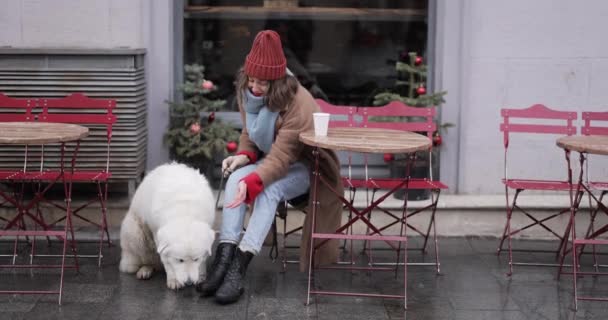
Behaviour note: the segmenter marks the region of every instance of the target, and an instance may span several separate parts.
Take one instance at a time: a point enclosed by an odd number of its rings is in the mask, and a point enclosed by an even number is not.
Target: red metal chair
[[[423,254],[426,250],[430,234],[432,229],[434,244],[435,262],[429,263],[407,263],[414,265],[435,265],[437,274],[440,274],[440,267],[438,243],[436,232],[436,224],[435,215],[441,189],[448,189],[447,185],[438,180],[434,179],[432,170],[433,152],[431,147],[428,152],[428,178],[411,178],[407,186],[407,190],[429,190],[431,194],[431,203],[421,208],[412,210],[399,216],[382,207],[377,208],[392,217],[393,221],[384,226],[379,228],[379,232],[385,230],[395,225],[404,224],[408,228],[424,238],[421,248],[410,248],[422,250]],[[394,101],[384,106],[376,107],[361,107],[358,112],[363,116],[362,126],[372,128],[380,128],[416,132],[426,135],[430,140],[437,129],[435,121],[436,109],[432,107],[423,108],[407,106],[401,102]],[[373,189],[372,202],[378,189],[392,189],[400,185],[403,180],[397,177],[389,178],[369,178],[365,180],[358,180],[350,181],[355,186]],[[407,222],[407,219],[423,212],[430,212],[428,225],[422,230]]]
[[[0,122],[26,122],[35,121],[35,117],[31,110],[35,107],[36,101],[32,99],[24,99],[12,98],[0,93]],[[27,161],[24,161],[24,170],[4,170],[4,168],[0,168],[0,181],[14,181],[23,178],[23,173],[26,169]],[[27,156],[27,145],[25,148],[25,153]],[[4,201],[0,206],[5,203]]]
[[[513,262],[512,236],[534,226],[541,227],[559,239],[560,244],[556,252],[559,256],[560,249],[565,248],[567,237],[563,231],[557,232],[547,225],[547,221],[551,220],[569,212],[571,208],[566,208],[547,217],[535,217],[533,213],[522,208],[517,201],[519,194],[525,190],[557,191],[569,192],[570,188],[568,180],[554,180],[538,178],[509,177],[508,153],[511,141],[510,137],[513,133],[532,135],[540,134],[571,135],[576,134],[576,128],[572,122],[577,119],[577,112],[560,111],[554,110],[540,104],[537,104],[525,109],[501,109],[501,114],[503,121],[500,125],[500,130],[503,134],[504,154],[504,177],[501,182],[505,185],[506,207],[507,219],[497,252],[498,256],[501,252],[506,239],[508,244],[509,276],[513,273],[513,264],[524,265],[546,266],[550,264],[532,263],[517,263]],[[520,212],[533,221],[517,230],[512,230],[511,221],[514,210]],[[525,154],[519,153],[516,156],[532,159],[534,149],[530,147],[525,149]],[[515,191],[511,201],[509,197],[510,189]],[[540,251],[538,250],[519,250],[523,251]],[[580,201],[580,195],[576,198]]]
[[[586,171],[587,175],[586,179],[589,199],[590,213],[590,223],[586,235],[586,239],[595,232],[595,223],[597,220],[597,213],[601,210],[608,215],[606,211],[606,207],[603,203],[604,198],[608,192],[608,182],[600,181],[590,180],[588,175],[589,171],[589,158],[586,163],[587,165]],[[599,135],[608,136],[608,123],[604,123],[606,126],[598,126],[596,121],[608,122],[608,112],[582,112],[582,120],[585,122],[581,128],[581,134],[586,135]],[[597,272],[599,266],[594,244],[593,248],[594,266]],[[583,253],[584,249],[584,244],[583,244],[579,255]],[[594,191],[600,194],[595,196]],[[595,123],[592,125],[592,121]]]
[[[75,265],[66,265],[65,261],[69,230],[68,225],[62,230],[28,230],[22,214],[21,219],[11,221],[2,217],[0,219],[8,223],[0,229],[0,235],[14,237],[13,255],[1,255],[12,257],[12,264],[0,264],[0,268],[60,268],[60,275],[58,290],[20,290],[6,290],[0,289],[0,294],[58,294],[58,304],[61,305],[63,290],[65,268],[79,268],[76,255],[74,258]],[[17,246],[20,236],[35,238],[40,236],[55,237],[63,241],[61,264],[51,265],[34,265],[30,259],[30,265],[16,264],[17,252]],[[29,205],[23,205],[23,201],[35,201],[33,200],[24,200],[26,184],[35,183],[39,173],[39,169],[29,170],[28,165],[30,161],[28,145],[25,145],[23,153],[16,152],[15,158],[23,158],[23,169],[17,170],[0,170],[0,182],[6,182],[12,184],[12,191],[6,191],[0,189],[1,207],[11,204],[18,211],[22,210],[29,211]],[[35,122],[36,118],[32,111],[37,105],[37,99],[22,99],[12,98],[0,93],[0,122]],[[12,224],[16,225],[19,230],[8,230]],[[47,190],[39,190],[34,199]],[[31,256],[33,255],[34,241],[32,241]],[[4,192],[13,192],[12,197]]]
[[[302,230],[302,225],[287,231],[287,214],[288,208],[299,210],[306,214],[305,210],[308,204],[309,194],[304,195],[281,203],[277,209],[277,213],[276,217],[283,220],[282,251],[281,249],[283,271],[285,271],[287,263],[297,263],[300,261],[291,260],[287,260],[286,249],[290,247],[287,244],[287,237]],[[315,99],[322,112],[329,113],[330,115],[329,128],[342,127],[350,127],[356,125],[355,120],[355,116],[357,108],[353,106],[340,106],[331,104],[321,99]],[[354,188],[350,181],[349,177],[343,177],[343,182],[345,187]],[[273,248],[277,247],[276,240],[276,221],[271,229],[274,231]],[[354,202],[354,193],[351,193],[350,202]],[[271,249],[271,259],[277,255]]]
[[[23,182],[26,177],[25,172],[27,171],[28,157],[28,146],[24,147],[23,155],[19,154],[17,157],[24,159],[23,164],[23,169],[19,170],[12,169],[0,168],[0,182],[11,184],[10,191],[0,189],[0,208],[9,206],[18,207],[13,203],[14,199],[22,199],[25,191],[24,189],[25,185],[21,183],[21,187],[16,185],[20,182]],[[36,100],[32,99],[26,99],[12,98],[0,93],[0,122],[28,122],[35,121],[35,116],[32,111],[36,104]],[[7,256],[13,256],[13,265],[17,256],[17,246],[18,238],[15,239],[13,254]],[[24,221],[20,221],[19,229],[25,229],[25,225]],[[9,220],[0,216],[1,221],[9,222]],[[5,193],[6,192],[12,192],[12,197]]]
[[[104,236],[109,246],[111,242],[107,224],[107,210],[108,182],[111,176],[110,167],[110,157],[112,134],[112,129],[117,120],[116,116],[113,112],[116,106],[116,101],[109,99],[92,99],[80,93],[74,93],[64,98],[52,99],[43,99],[39,102],[43,112],[39,116],[39,121],[46,122],[55,122],[87,125],[92,128],[97,128],[101,130],[91,130],[90,139],[91,143],[103,143],[105,147],[105,166],[97,168],[80,168],[77,164],[73,173],[68,174],[68,178],[77,183],[91,183],[96,185],[97,195],[72,211],[73,216],[98,227],[100,231],[99,242],[99,252],[92,257],[97,257],[99,265],[101,264]],[[93,203],[98,203],[101,207],[101,217],[99,223],[94,222],[78,213]],[[53,180],[60,172],[52,169],[44,169],[39,179],[45,181]],[[46,202],[60,209],[64,209],[64,205],[47,199]],[[53,225],[65,219],[63,217],[50,224]]]

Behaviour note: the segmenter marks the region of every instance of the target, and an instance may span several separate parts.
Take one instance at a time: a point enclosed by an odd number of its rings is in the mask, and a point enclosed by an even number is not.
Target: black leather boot
[[[243,281],[248,266],[253,256],[252,252],[244,252],[239,249],[237,249],[233,260],[220,288],[215,292],[215,301],[221,304],[227,304],[236,302],[244,292]]]
[[[230,265],[233,259],[236,247],[236,244],[228,243],[220,243],[217,248],[213,262],[207,273],[207,278],[196,286],[196,290],[200,293],[201,296],[205,297],[213,295],[222,283]]]

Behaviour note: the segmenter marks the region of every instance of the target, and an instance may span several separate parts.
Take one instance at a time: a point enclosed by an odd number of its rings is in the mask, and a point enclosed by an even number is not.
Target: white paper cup
[[[329,113],[325,113],[317,112],[318,113],[313,113],[314,123],[315,135],[318,136],[327,136],[330,115]]]

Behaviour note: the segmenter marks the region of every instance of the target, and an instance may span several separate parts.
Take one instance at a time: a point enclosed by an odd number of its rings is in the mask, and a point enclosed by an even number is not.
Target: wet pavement
[[[498,241],[494,238],[474,238],[440,238],[441,275],[437,276],[432,266],[408,266],[408,311],[403,311],[403,301],[399,299],[325,296],[313,297],[310,305],[306,306],[307,274],[298,272],[296,265],[289,265],[283,274],[280,262],[273,262],[268,256],[268,249],[253,259],[247,274],[246,291],[238,303],[225,306],[216,304],[212,298],[200,298],[192,287],[176,291],[166,289],[164,273],[157,273],[148,281],[138,280],[132,275],[118,273],[120,250],[118,245],[104,249],[105,256],[100,269],[94,259],[80,259],[81,267],[79,274],[71,269],[66,270],[63,303],[59,307],[56,295],[0,295],[0,319],[300,319],[451,319],[608,319],[608,302],[579,302],[579,312],[573,312],[572,279],[568,274],[556,280],[556,268],[516,266],[514,275],[510,278],[505,275],[507,268],[506,253],[498,257],[495,253]],[[318,290],[330,289],[395,294],[402,293],[403,278],[401,271],[396,278],[394,272],[357,272],[320,270],[316,272],[315,285]],[[19,288],[57,288],[59,271],[55,269],[31,270],[1,269],[0,274],[0,290]],[[587,277],[579,279],[579,292],[608,296],[608,277]],[[531,261],[554,262],[555,255],[543,253],[515,253],[517,261]],[[514,241],[517,247],[553,247],[555,242],[533,241]],[[409,261],[416,262],[432,260],[432,255],[423,256],[419,251],[408,251]],[[395,258],[391,250],[373,250],[376,261]],[[0,242],[0,253],[11,253],[12,242]],[[95,251],[95,244],[79,244],[80,252]],[[28,247],[24,244],[21,248],[21,258],[26,259]],[[592,259],[586,255],[582,265],[589,265]],[[40,241],[39,250],[45,250],[46,244]],[[11,258],[1,257],[3,263],[8,263]],[[59,248],[58,244],[53,244],[51,251]],[[289,253],[295,257],[296,249]]]

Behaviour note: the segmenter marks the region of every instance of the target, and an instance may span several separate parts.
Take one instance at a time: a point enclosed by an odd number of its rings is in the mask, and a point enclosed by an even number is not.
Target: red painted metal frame
[[[394,101],[384,106],[378,107],[361,107],[357,112],[363,116],[362,127],[379,128],[418,132],[424,134],[431,140],[437,129],[435,121],[436,107],[412,107],[397,101]],[[436,273],[440,275],[440,263],[435,214],[441,190],[449,188],[443,182],[433,179],[432,168],[432,147],[428,150],[429,160],[429,178],[411,178],[407,187],[408,190],[419,189],[429,190],[431,194],[431,204],[408,212],[405,217],[408,218],[419,214],[423,212],[430,211],[429,221],[425,232],[406,222],[406,219],[398,217],[385,208],[377,207],[383,212],[392,217],[394,221],[378,229],[382,231],[398,223],[403,224],[424,238],[424,242],[420,248],[409,248],[426,253],[428,242],[432,228],[434,245],[435,262],[425,263],[416,263],[416,265],[433,265],[436,269]],[[393,178],[369,178],[364,180],[352,181],[355,185],[373,190],[372,200],[378,189],[391,189],[400,184],[401,179]],[[371,258],[371,247],[368,251]],[[416,121],[421,117],[423,121]]]
[[[77,169],[67,175],[72,182],[93,183],[97,186],[97,194],[95,198],[89,200],[77,208],[73,209],[72,215],[99,228],[100,232],[98,253],[94,256],[86,255],[80,255],[80,257],[97,257],[99,267],[103,259],[102,250],[104,237],[110,247],[111,243],[107,222],[107,211],[108,181],[111,176],[109,165],[110,161],[110,150],[113,126],[116,122],[117,118],[113,111],[116,107],[116,101],[111,99],[98,99],[90,98],[81,93],[75,93],[63,98],[43,99],[39,102],[43,112],[39,115],[39,121],[91,125],[106,125],[106,165],[104,169],[89,170]],[[79,212],[97,201],[101,207],[101,218],[99,223],[94,222],[79,214]],[[53,170],[44,170],[37,179],[41,181],[51,181],[61,173]],[[65,205],[45,199],[45,202],[57,208],[64,209]],[[65,220],[65,216],[49,224],[54,225]]]
[[[33,115],[32,110],[35,106],[36,102],[34,99],[26,99],[12,98],[0,93],[0,122],[26,122],[35,120],[35,116]],[[23,110],[20,112],[16,112],[16,110]]]
[[[15,243],[12,264],[1,264],[0,268],[61,268],[59,290],[0,290],[0,294],[58,294],[58,302],[61,306],[65,268],[74,268],[78,271],[79,267],[74,239],[74,232],[72,224],[71,203],[72,181],[66,178],[64,165],[66,146],[64,141],[60,146],[61,156],[60,160],[61,166],[60,174],[43,190],[35,194],[34,198],[27,203],[23,203],[23,198],[8,200],[12,199],[0,190],[0,195],[14,205],[18,213],[0,231],[0,236],[10,236],[15,237]],[[34,265],[30,259],[30,264],[21,265],[16,264],[16,244],[19,236],[34,237],[41,236],[52,237],[56,237],[62,241],[63,245],[61,257],[61,264],[56,264]],[[62,230],[51,230],[51,226],[46,224],[39,213],[33,214],[30,212],[39,202],[43,200],[44,194],[53,184],[60,180],[63,184],[66,203],[66,222]],[[71,236],[70,244],[74,259],[74,265],[66,265],[65,260],[68,241],[68,236]],[[25,230],[24,216],[29,217],[38,226],[42,227],[44,230]],[[72,154],[70,172],[73,172],[76,157],[79,147],[79,142],[78,140]],[[36,182],[35,175],[25,172],[25,182]],[[8,230],[16,226],[21,230]],[[32,257],[34,250],[33,241],[32,243]],[[27,157],[23,160],[27,163]]]
[[[311,194],[313,198],[312,217],[311,225],[313,226],[312,234],[310,238],[309,251],[308,281],[306,306],[310,304],[310,294],[317,295],[354,296],[367,297],[392,298],[403,299],[404,303],[404,309],[407,309],[407,239],[404,225],[401,226],[401,230],[399,236],[392,236],[382,235],[380,231],[366,218],[366,215],[379,205],[385,199],[397,190],[405,185],[406,189],[409,181],[409,170],[414,157],[412,157],[406,170],[407,177],[402,180],[402,185],[398,185],[383,196],[372,203],[366,208],[362,210],[357,210],[349,200],[332,188],[332,184],[327,181],[321,176],[319,167],[321,162],[319,161],[320,153],[317,147],[313,152],[315,157],[315,164],[313,174],[314,178],[312,182],[311,190]],[[394,268],[378,267],[371,266],[366,267],[344,266],[330,266],[331,269],[366,270],[385,271],[395,271],[396,276],[399,266],[403,265],[403,277],[404,295],[378,294],[371,294],[355,292],[340,292],[314,289],[313,271],[314,265],[313,261],[314,255],[314,251],[330,239],[357,240],[374,241],[384,241],[397,251],[397,262],[401,252],[400,248],[403,243],[406,250],[403,250],[403,264],[396,264]],[[326,234],[316,233],[314,227],[316,224],[316,217],[319,204],[316,200],[319,183],[322,183],[332,191],[355,216],[343,225],[333,234]],[[370,229],[374,230],[374,234],[362,235],[345,234],[351,225],[358,220],[363,221]],[[405,213],[407,208],[407,198],[404,202],[404,208],[403,212]],[[315,245],[315,239],[323,239],[317,245]],[[398,247],[393,243],[398,242]],[[401,218],[405,219],[405,215]]]
[[[528,108],[522,109],[513,109],[505,108],[500,110],[503,121],[500,125],[500,130],[503,134],[504,156],[504,177],[501,182],[505,185],[506,211],[507,217],[504,230],[497,251],[498,256],[502,251],[506,239],[508,244],[509,268],[508,275],[513,274],[513,264],[545,266],[548,264],[532,263],[517,263],[513,261],[512,236],[533,226],[539,226],[548,231],[555,236],[560,239],[560,244],[556,252],[556,257],[559,257],[560,249],[564,247],[567,238],[560,235],[565,233],[555,232],[544,223],[571,210],[566,208],[548,217],[541,219],[535,217],[518,205],[517,200],[520,193],[525,190],[570,191],[569,181],[560,181],[541,179],[518,178],[514,179],[508,177],[508,154],[510,134],[516,133],[533,134],[550,134],[571,135],[576,134],[576,128],[572,122],[577,119],[577,112],[571,112],[554,110],[540,104],[536,104]],[[511,230],[511,220],[514,210],[518,210],[533,221],[529,224],[516,230]],[[546,119],[561,121],[560,124],[548,124],[541,122]],[[527,123],[523,124],[510,122],[514,119],[527,119]],[[509,198],[509,189],[516,190],[511,202]]]
[[[37,101],[34,99],[26,99],[12,98],[0,93],[0,122],[26,122],[35,121],[36,118],[32,111],[36,106]],[[23,199],[25,188],[25,181],[29,180],[26,174],[27,166],[27,161],[24,160],[24,167],[20,170],[0,170],[0,180],[11,185],[12,197],[1,190],[0,191],[0,197],[2,200],[0,207],[4,207],[8,204],[18,208],[20,201],[15,199]],[[13,255],[0,255],[1,256],[13,256],[13,264],[17,256],[16,252],[17,250],[18,238],[15,237]],[[25,221],[19,221],[19,226],[21,229],[25,228]],[[24,146],[24,153],[27,160],[28,146]],[[10,224],[10,220],[0,217],[0,220]]]
[[[26,99],[12,98],[0,93],[0,122],[26,122],[35,121],[36,118],[32,111],[36,104],[36,99]],[[0,181],[13,181],[23,179],[25,167],[24,170],[0,170]],[[26,147],[26,155],[27,153],[27,145]],[[4,204],[0,203],[0,207]]]

